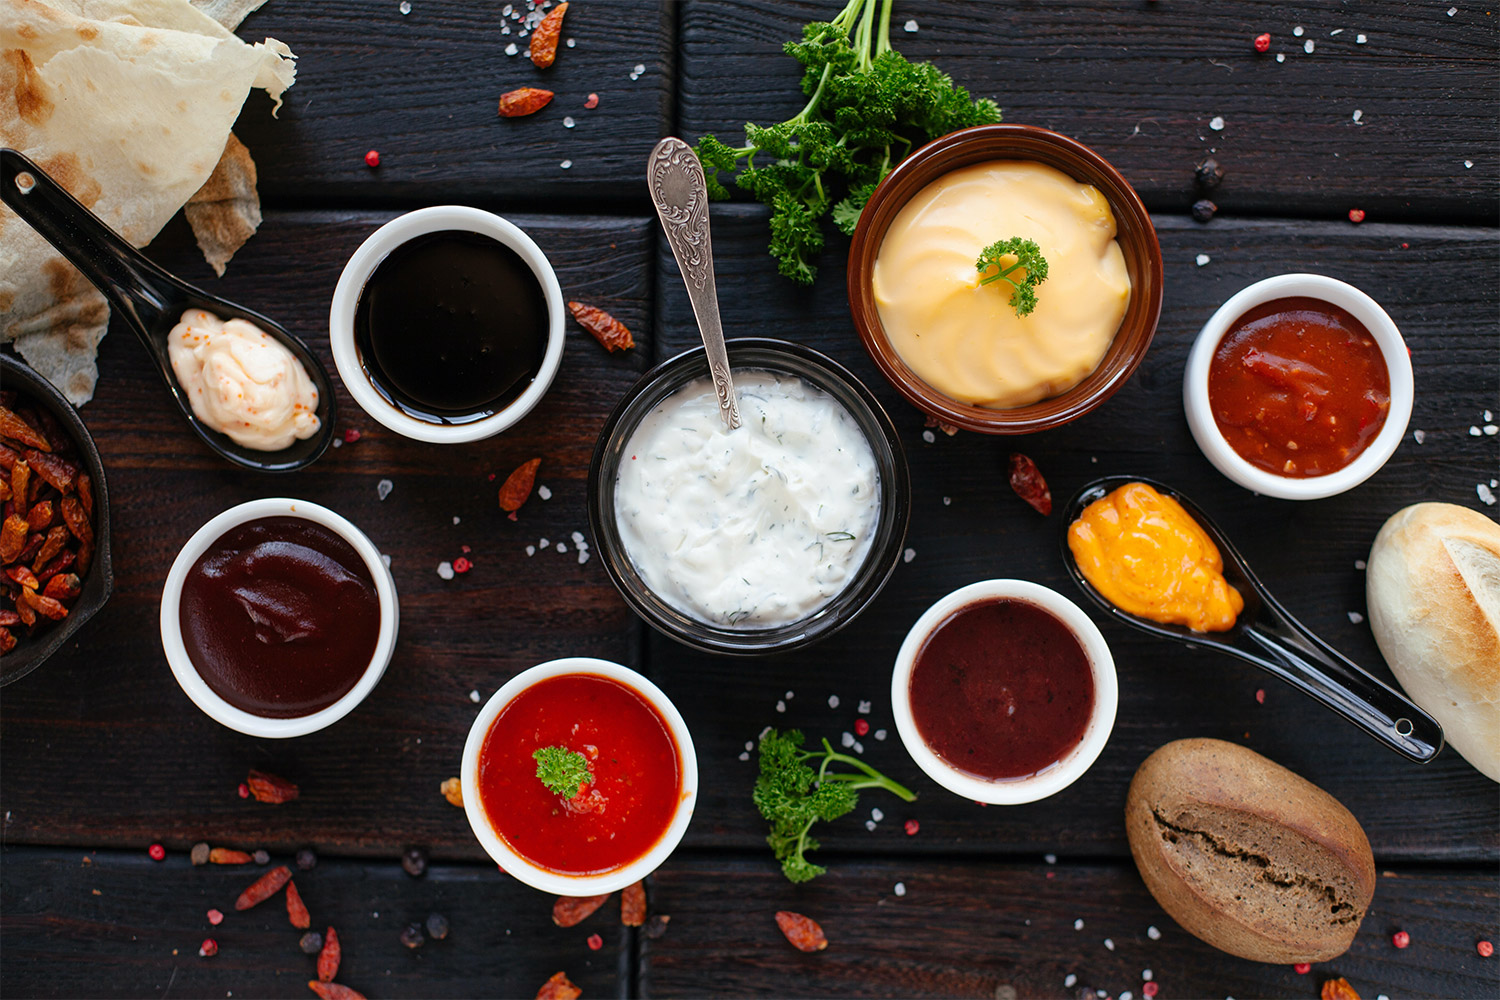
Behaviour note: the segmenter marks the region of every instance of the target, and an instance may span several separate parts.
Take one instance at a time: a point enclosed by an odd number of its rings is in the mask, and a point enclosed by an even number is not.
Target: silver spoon
[[[1433,759],[1444,745],[1441,724],[1405,696],[1368,674],[1290,615],[1256,577],[1242,555],[1203,510],[1177,490],[1149,478],[1117,475],[1102,478],[1084,485],[1062,509],[1062,556],[1068,573],[1083,592],[1114,619],[1154,635],[1221,652],[1253,664],[1317,700],[1392,749],[1421,764]],[[1067,530],[1089,504],[1130,482],[1145,483],[1179,503],[1217,545],[1224,563],[1224,576],[1246,601],[1233,627],[1224,632],[1200,633],[1181,625],[1161,623],[1125,612],[1093,587],[1079,569],[1067,541]]]
[[[684,280],[705,348],[720,408],[720,415],[729,431],[740,427],[740,415],[732,380],[716,294],[706,182],[702,167],[690,146],[679,138],[667,137],[658,142],[648,160],[648,185],[655,208]]]
[[[12,149],[0,149],[0,199],[45,238],[106,296],[114,310],[144,344],[188,422],[207,445],[235,465],[258,471],[283,472],[301,469],[320,457],[332,441],[336,418],[335,390],[326,369],[306,344],[271,319],[196,288],[157,266],[113,231],[24,155]],[[318,391],[319,430],[311,436],[274,453],[246,448],[199,420],[173,372],[167,352],[167,334],[188,309],[202,309],[224,319],[240,318],[253,324],[286,346],[302,365]]]

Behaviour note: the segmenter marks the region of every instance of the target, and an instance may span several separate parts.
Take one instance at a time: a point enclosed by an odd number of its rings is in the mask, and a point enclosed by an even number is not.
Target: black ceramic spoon
[[[289,472],[308,466],[329,447],[335,428],[336,406],[334,388],[326,369],[304,342],[267,317],[207,293],[169,274],[137,251],[20,152],[0,148],[0,199],[45,238],[106,296],[114,310],[138,336],[157,365],[179,408],[202,441],[229,461],[244,468],[269,472]],[[285,345],[302,364],[318,392],[319,429],[315,434],[272,453],[243,447],[198,419],[173,373],[167,350],[167,336],[185,310],[202,309],[225,320],[237,318],[249,321]]]
[[[1292,617],[1255,577],[1247,562],[1213,521],[1190,499],[1164,484],[1143,477],[1113,476],[1093,481],[1080,489],[1063,508],[1063,559],[1068,572],[1085,594],[1116,620],[1158,636],[1220,651],[1260,667],[1329,707],[1388,746],[1416,762],[1426,763],[1438,754],[1444,742],[1440,724],[1410,700],[1362,670]],[[1145,483],[1180,503],[1217,545],[1224,562],[1224,576],[1244,597],[1245,606],[1231,630],[1211,633],[1196,632],[1184,626],[1160,623],[1125,612],[1099,593],[1082,575],[1068,545],[1066,531],[1086,506],[1118,487],[1133,482]]]

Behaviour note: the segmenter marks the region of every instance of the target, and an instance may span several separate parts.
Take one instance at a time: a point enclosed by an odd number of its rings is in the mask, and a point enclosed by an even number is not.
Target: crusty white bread
[[[1176,740],[1156,750],[1138,769],[1127,793],[1126,827],[1133,858],[1152,896],[1183,928],[1218,949],[1254,961],[1282,964],[1325,961],[1346,952],[1369,906],[1377,880],[1369,842],[1355,817],[1331,795],[1285,768],[1242,746],[1214,739]]]
[[[1367,615],[1381,652],[1406,693],[1444,726],[1445,741],[1490,779],[1500,782],[1500,525],[1477,511],[1446,503],[1419,503],[1392,514],[1375,538],[1367,564]]]

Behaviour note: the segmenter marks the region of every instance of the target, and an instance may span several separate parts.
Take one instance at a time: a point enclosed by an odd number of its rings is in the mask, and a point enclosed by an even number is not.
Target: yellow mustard
[[[1129,483],[1089,505],[1068,530],[1068,544],[1081,573],[1107,600],[1129,613],[1166,624],[1181,624],[1201,633],[1231,629],[1244,605],[1243,596],[1223,577],[1223,559],[1211,538],[1178,502],[1143,483]]]

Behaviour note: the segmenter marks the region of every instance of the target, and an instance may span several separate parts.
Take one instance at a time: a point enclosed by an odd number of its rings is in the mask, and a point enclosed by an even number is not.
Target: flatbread
[[[257,174],[255,165],[247,149],[231,131],[223,154],[208,180],[184,205],[184,214],[207,261],[219,276],[223,276],[227,264],[234,254],[256,231],[262,219],[256,184]]]
[[[264,88],[279,108],[281,94],[295,79],[294,57],[287,46],[273,38],[251,46],[185,0],[5,0],[0,5],[0,142],[29,156],[134,246],[144,246],[209,178],[227,147],[231,128],[251,88]],[[0,206],[0,341],[15,340],[18,352],[77,405],[91,398],[97,377],[94,356],[109,316],[102,297],[33,230]]]

